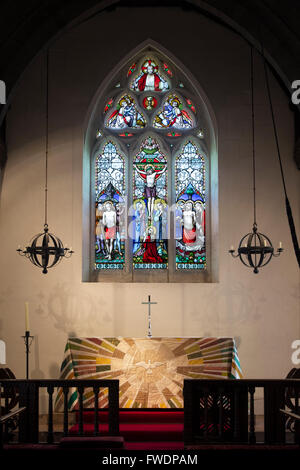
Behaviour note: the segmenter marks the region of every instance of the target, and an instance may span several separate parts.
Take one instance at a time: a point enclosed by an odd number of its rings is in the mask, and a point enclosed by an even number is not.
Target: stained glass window
[[[176,232],[175,236],[176,240],[176,268],[185,270],[190,269],[204,269],[206,265],[205,238],[205,159],[195,144],[190,141],[184,145],[181,153],[176,158],[175,170],[176,190]]]
[[[206,130],[199,111],[201,100],[194,94],[188,80],[170,60],[151,51],[144,55],[137,55],[117,74],[101,100],[101,115],[96,129],[95,182],[95,268],[103,273],[124,270],[119,274],[129,273],[133,276],[153,271],[160,276],[169,275],[170,269],[173,273],[201,271],[207,268],[206,238],[206,158],[201,150],[206,144]]]
[[[125,163],[124,158],[118,151],[116,145],[112,142],[107,142],[95,160],[95,199],[96,203],[95,212],[95,265],[96,269],[123,269],[125,260]]]
[[[139,152],[136,156],[133,165],[133,203],[135,211],[134,216],[135,223],[133,243],[133,260],[135,269],[166,269],[168,261],[167,240],[167,161],[165,156],[161,152],[157,141],[151,137],[143,141]]]

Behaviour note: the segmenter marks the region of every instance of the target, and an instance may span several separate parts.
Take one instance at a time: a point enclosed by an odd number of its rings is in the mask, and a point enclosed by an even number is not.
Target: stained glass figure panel
[[[168,264],[168,246],[167,242],[168,222],[167,199],[167,159],[162,153],[156,140],[151,137],[149,137],[142,142],[139,152],[134,158],[133,169],[133,197],[134,217],[133,240],[133,263],[134,269],[166,269]]]
[[[126,221],[125,212],[125,162],[124,158],[118,151],[116,145],[112,142],[107,142],[95,160],[95,198],[96,202],[95,213],[95,269],[123,269],[125,261],[125,225]]]
[[[162,108],[160,112],[155,116],[153,124],[154,127],[159,129],[164,128],[189,129],[193,128],[193,121],[189,114],[183,108],[182,103],[179,97],[175,94],[170,94],[165,100]]]
[[[146,120],[142,114],[138,109],[134,99],[131,95],[125,93],[119,100],[117,104],[116,108],[113,112],[108,118],[106,122],[106,127],[112,129],[135,128],[144,128],[146,124]]]
[[[139,74],[133,80],[130,85],[130,89],[136,91],[140,92],[147,91],[153,91],[160,92],[168,90],[170,86],[167,80],[163,76],[159,70],[159,67],[155,60],[150,58],[143,61]]]
[[[175,169],[176,191],[175,230],[176,246],[176,269],[181,270],[185,270],[206,269],[205,224],[205,160],[194,143],[189,142],[184,145],[181,153],[176,158]]]

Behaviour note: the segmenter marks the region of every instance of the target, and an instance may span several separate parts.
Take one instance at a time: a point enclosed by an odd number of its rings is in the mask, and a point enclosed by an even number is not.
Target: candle
[[[264,246],[266,247],[267,246],[267,242],[264,238]]]
[[[279,245],[280,250],[282,247],[282,242],[280,240]]]
[[[25,331],[30,331],[29,324],[29,303],[27,302],[25,302]]]
[[[234,251],[234,246],[232,244],[230,247],[230,251]]]

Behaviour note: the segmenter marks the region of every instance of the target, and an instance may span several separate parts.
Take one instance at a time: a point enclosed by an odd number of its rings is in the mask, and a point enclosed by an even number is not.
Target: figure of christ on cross
[[[151,305],[157,304],[157,302],[151,302],[151,297],[152,296],[148,295],[148,302],[142,302],[142,304],[147,304],[148,306],[148,333],[147,337],[150,338],[152,337],[151,324]]]
[[[145,187],[144,196],[147,200],[148,220],[152,223],[154,204],[156,197],[156,181],[166,170],[166,166],[161,170],[156,170],[152,164],[147,165],[143,171],[139,169],[135,163],[134,166],[139,175],[145,180]]]

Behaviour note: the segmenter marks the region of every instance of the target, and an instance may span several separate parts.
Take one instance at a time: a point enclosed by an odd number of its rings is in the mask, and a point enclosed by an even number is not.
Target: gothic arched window
[[[137,54],[135,60],[122,67],[108,85],[98,101],[99,112],[94,118],[97,127],[92,148],[93,173],[91,184],[94,189],[92,193],[93,207],[91,230],[94,235],[91,252],[92,268],[101,280],[115,280],[138,281],[147,281],[151,272],[151,282],[193,281],[209,268],[208,232],[208,222],[210,218],[208,190],[210,163],[206,134],[206,119],[203,104],[194,84],[173,62],[169,61],[159,51],[149,48]]]

